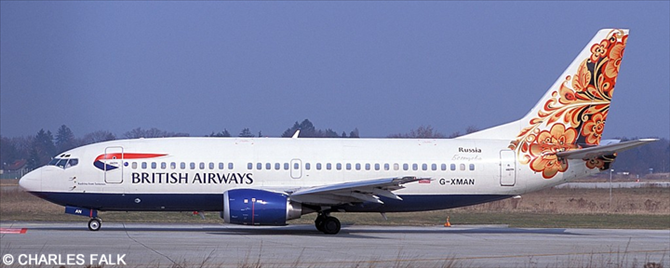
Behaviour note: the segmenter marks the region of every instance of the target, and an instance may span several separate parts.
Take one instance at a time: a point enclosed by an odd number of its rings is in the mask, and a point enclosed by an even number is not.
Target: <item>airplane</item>
[[[601,29],[593,38],[532,109],[522,119],[451,139],[300,138],[298,130],[292,138],[217,138],[199,137],[116,140],[82,146],[59,154],[48,164],[30,172],[20,179],[20,186],[31,194],[65,207],[65,213],[89,217],[88,230],[97,231],[102,227],[97,211],[217,211],[225,223],[259,226],[264,225],[286,225],[288,221],[310,213],[316,213],[315,228],[326,234],[337,234],[341,229],[341,223],[331,212],[380,212],[385,219],[385,213],[436,210],[474,205],[518,196],[588,176],[609,169],[618,152],[652,142],[657,139],[643,139],[621,142],[601,139],[629,31],[625,29]]]

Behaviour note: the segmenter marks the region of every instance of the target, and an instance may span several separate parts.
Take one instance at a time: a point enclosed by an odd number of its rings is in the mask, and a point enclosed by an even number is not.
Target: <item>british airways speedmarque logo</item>
[[[109,154],[102,154],[97,157],[94,162],[94,166],[99,169],[103,171],[108,171],[113,170],[119,168],[122,163],[121,159],[139,159],[154,158],[168,155],[166,154],[157,154],[135,153],[111,153]]]

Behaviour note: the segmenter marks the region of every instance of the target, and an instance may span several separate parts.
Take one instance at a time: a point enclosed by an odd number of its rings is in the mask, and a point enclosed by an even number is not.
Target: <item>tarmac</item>
[[[505,226],[430,226],[426,227],[404,226],[344,226],[338,235],[326,235],[317,231],[313,225],[292,225],[277,227],[261,227],[207,224],[160,224],[103,222],[102,230],[95,232],[87,230],[86,222],[0,222],[0,256],[5,267],[43,266],[83,267],[87,265],[110,267],[640,267],[651,262],[670,268],[670,230],[551,229],[509,228]]]

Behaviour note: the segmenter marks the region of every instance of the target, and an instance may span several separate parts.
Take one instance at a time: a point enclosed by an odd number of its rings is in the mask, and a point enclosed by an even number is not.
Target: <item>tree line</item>
[[[97,131],[86,134],[81,137],[76,137],[69,127],[62,125],[53,136],[52,131],[41,129],[35,136],[7,137],[0,137],[0,162],[5,170],[15,162],[25,160],[27,169],[32,169],[46,164],[57,154],[83,145],[112,140],[120,138],[108,131]],[[620,153],[612,166],[616,171],[626,171],[636,174],[648,174],[651,168],[654,173],[663,173],[670,172],[670,142],[664,138],[658,141]],[[340,132],[330,128],[318,129],[310,120],[306,119],[301,122],[296,122],[282,133],[280,137],[292,137],[296,131],[300,130],[300,137],[321,138],[360,138],[359,130],[356,128],[348,132],[344,131]],[[188,133],[171,132],[154,128],[147,129],[136,128],[122,134],[121,138],[127,139],[169,137],[189,137]],[[434,130],[431,126],[421,126],[406,133],[393,134],[386,137],[393,138],[454,138],[460,136],[462,132],[457,132],[447,135]],[[256,135],[248,128],[244,128],[235,136],[242,137],[264,137],[260,130]],[[226,129],[218,132],[212,132],[205,137],[230,137],[234,136]],[[464,133],[467,134],[478,131],[477,127],[471,126],[466,129]],[[629,139],[625,138],[619,138],[624,141]]]
[[[79,146],[121,138],[126,139],[172,137],[189,137],[190,133],[171,132],[155,128],[145,129],[139,127],[123,133],[120,137],[108,131],[96,131],[77,138],[69,127],[62,125],[54,134],[49,130],[40,129],[35,136],[7,137],[0,136],[0,162],[2,169],[6,169],[18,161],[25,160],[27,169],[33,169],[46,164],[57,154]],[[355,138],[359,137],[358,129],[351,130],[348,135],[345,131],[340,135],[335,131],[329,128],[325,129],[318,129],[306,118],[301,123],[297,122],[280,136],[285,137],[291,137],[297,129],[301,130],[300,137],[314,137],[321,138],[338,137]],[[239,132],[238,137],[264,137],[260,130],[256,136],[249,128],[244,128]],[[233,137],[227,129],[219,132],[213,132],[205,137]]]

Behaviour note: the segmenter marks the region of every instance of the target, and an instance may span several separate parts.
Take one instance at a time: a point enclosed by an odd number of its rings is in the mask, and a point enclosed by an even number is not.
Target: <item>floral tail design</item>
[[[566,70],[563,76],[559,79],[538,104],[525,118],[517,122],[523,125],[517,125],[521,130],[511,142],[509,148],[516,151],[519,161],[529,166],[534,172],[541,172],[544,179],[551,179],[561,172],[565,172],[568,168],[568,162],[556,156],[557,152],[595,146],[600,143],[622,59],[628,36],[628,30],[605,29],[598,32],[594,38]],[[616,156],[612,156],[584,160],[584,165],[591,169],[606,169]]]

